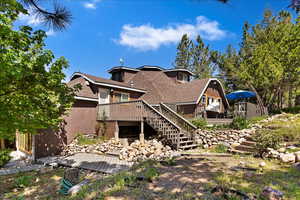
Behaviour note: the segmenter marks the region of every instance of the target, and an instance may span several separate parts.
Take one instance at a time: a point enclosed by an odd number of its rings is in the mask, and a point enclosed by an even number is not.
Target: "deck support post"
[[[115,129],[114,136],[116,141],[119,141],[119,128],[118,121],[116,121],[115,124]]]
[[[141,123],[140,127],[141,125],[141,131],[139,136],[140,140],[141,143],[144,144],[144,120],[142,120]]]

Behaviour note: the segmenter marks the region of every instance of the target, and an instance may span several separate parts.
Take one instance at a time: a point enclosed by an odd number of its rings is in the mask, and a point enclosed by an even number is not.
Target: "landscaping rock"
[[[261,192],[261,197],[262,197],[267,200],[282,200],[283,198],[283,193],[281,191],[273,189],[274,188],[269,187],[265,187],[263,190],[262,194]]]
[[[296,162],[300,162],[300,151],[293,153],[295,154],[295,158]]]
[[[204,148],[208,148],[214,145],[221,144],[226,144],[226,146],[237,146],[241,144],[242,142],[246,141],[246,137],[249,137],[255,131],[255,127],[250,129],[238,130],[206,130],[198,129],[196,132],[196,136],[195,136],[197,144],[203,146]]]
[[[293,164],[293,167],[296,169],[300,171],[300,162],[296,162],[298,163]]]
[[[285,153],[286,152],[286,148],[283,147],[277,150],[277,151],[281,153]]]
[[[296,157],[293,153],[290,153],[286,154],[280,154],[280,160],[285,163],[294,163],[296,158]]]
[[[138,140],[137,140],[127,147],[125,147],[121,149],[119,158],[122,160],[131,161],[137,161],[149,159],[158,160],[162,160],[166,158],[171,158],[175,155],[174,153],[169,146],[165,146],[160,142],[155,139],[151,140],[145,140],[143,144]]]
[[[261,163],[260,161],[259,167],[263,167],[262,168],[266,166],[266,164],[263,160]]]

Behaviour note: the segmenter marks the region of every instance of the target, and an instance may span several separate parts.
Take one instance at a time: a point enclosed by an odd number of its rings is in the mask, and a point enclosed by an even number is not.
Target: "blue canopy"
[[[226,95],[226,98],[229,100],[234,100],[243,99],[255,97],[257,95],[254,92],[242,90],[237,90],[239,91],[235,91]]]

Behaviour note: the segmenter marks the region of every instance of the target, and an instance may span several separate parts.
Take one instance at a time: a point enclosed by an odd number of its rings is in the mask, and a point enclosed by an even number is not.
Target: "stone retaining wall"
[[[250,129],[238,130],[204,130],[198,129],[196,132],[196,140],[197,144],[201,145],[205,148],[207,148],[214,145],[220,144],[224,144],[225,146],[238,145],[247,139],[245,138],[248,137],[255,131],[255,127]]]

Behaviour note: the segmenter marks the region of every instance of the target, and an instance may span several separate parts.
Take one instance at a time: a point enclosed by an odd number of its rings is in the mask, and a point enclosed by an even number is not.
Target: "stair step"
[[[180,149],[187,149],[199,147],[197,146],[199,145],[193,144],[189,145],[186,145],[180,146]]]
[[[250,146],[255,147],[256,143],[257,142],[251,141],[247,141],[249,140],[242,142],[241,145]]]
[[[178,143],[182,144],[189,143],[193,143],[195,141],[191,140],[187,140],[185,141],[181,141]]]
[[[252,152],[244,151],[237,150],[233,149],[232,149],[228,151],[232,152],[230,153],[237,154],[248,155],[252,155],[253,153]]]
[[[247,141],[254,142],[253,138],[250,136],[245,136],[245,138]]]
[[[256,148],[252,147],[253,146],[240,145],[233,148],[236,150],[244,151],[255,152],[256,150]]]

